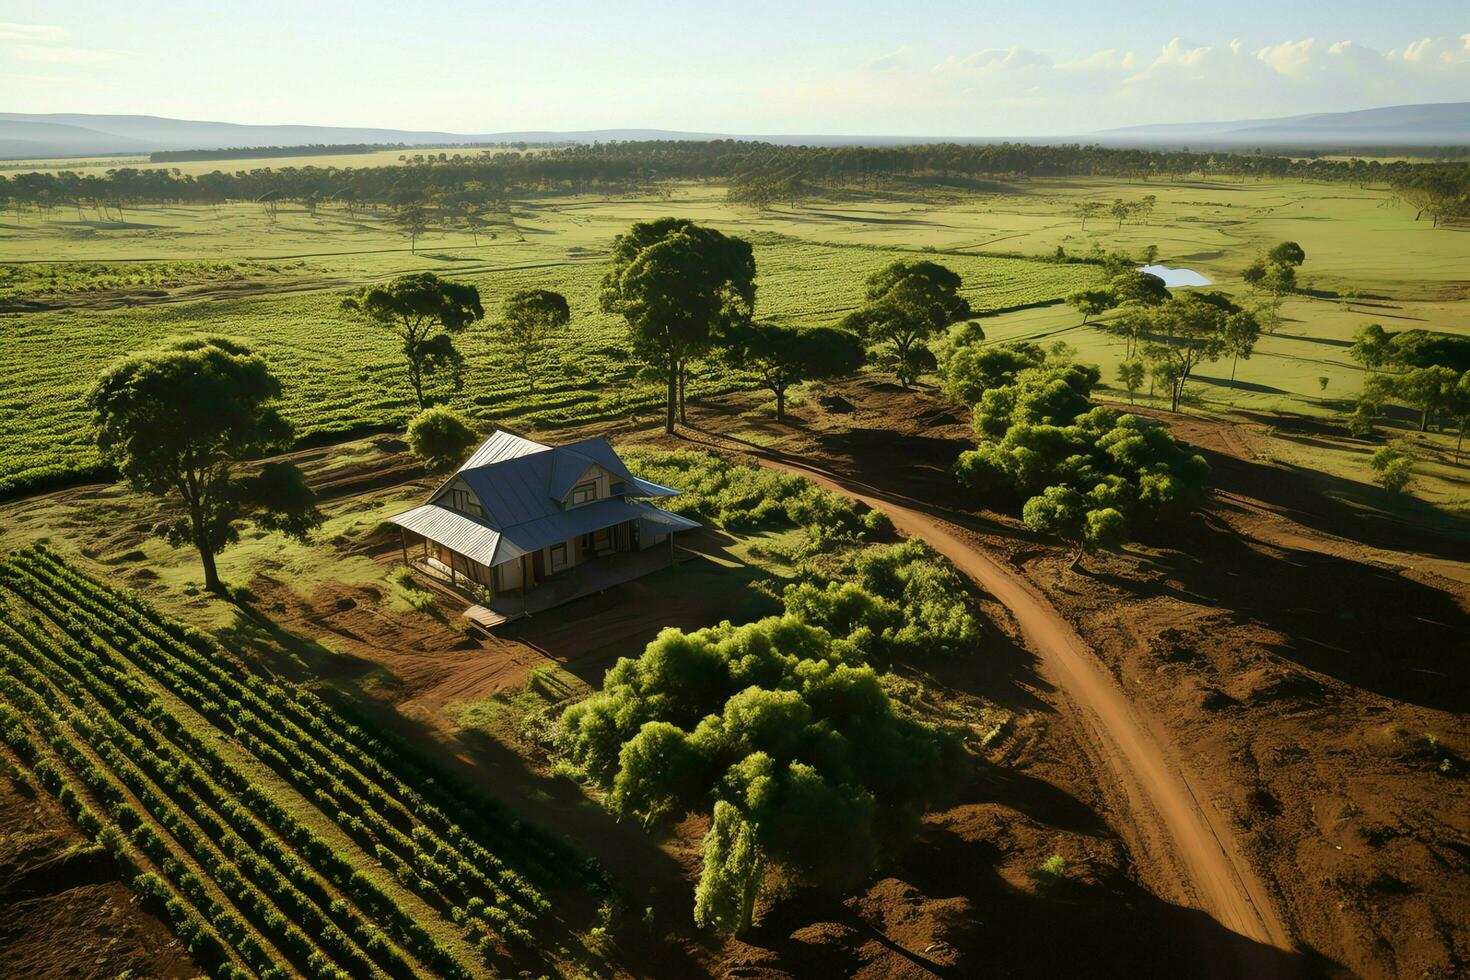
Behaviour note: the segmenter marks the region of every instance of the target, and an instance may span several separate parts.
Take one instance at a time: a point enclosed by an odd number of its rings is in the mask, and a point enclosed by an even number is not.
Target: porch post
[[[409,561],[406,548],[406,531],[400,526],[400,539],[402,555],[405,566],[409,566]]]

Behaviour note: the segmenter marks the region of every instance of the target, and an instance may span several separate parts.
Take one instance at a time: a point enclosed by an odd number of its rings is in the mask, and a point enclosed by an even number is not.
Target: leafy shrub
[[[1162,426],[1110,408],[1089,407],[1089,394],[1099,378],[1095,367],[1052,365],[1019,371],[1012,383],[987,390],[974,410],[977,448],[961,454],[955,465],[956,478],[975,491],[1008,494],[1023,501],[1022,517],[1033,530],[1054,535],[1077,548],[1074,566],[1087,549],[1120,544],[1136,528],[1189,510],[1203,493],[1210,470],[1204,459],[1177,442]]]
[[[736,930],[746,924],[761,861],[768,861],[799,883],[846,884],[868,873],[881,843],[912,830],[926,806],[941,792],[963,756],[957,741],[895,710],[872,668],[861,664],[826,632],[788,614],[737,627],[728,622],[692,633],[666,628],[637,659],[622,658],[607,674],[603,691],[563,712],[558,734],[561,749],[607,791],[613,810],[648,820],[675,818],[691,810],[718,810],[706,840],[706,863],[698,894],[701,921]]]
[[[878,656],[886,658],[932,655],[953,655],[976,650],[981,638],[981,623],[964,583],[954,567],[921,541],[911,540],[901,544],[864,549],[852,559],[851,581],[831,581],[820,587],[808,581],[788,586],[784,597],[789,614],[823,628],[864,658]]]
[[[681,489],[682,494],[663,503],[670,510],[734,532],[750,532],[763,527],[784,525],[805,528],[817,542],[845,539],[856,540],[885,524],[886,518],[869,518],[872,509],[819,487],[804,477],[731,461],[722,457],[698,451],[666,451],[632,448],[621,453],[626,463],[639,477]]]
[[[1413,477],[1413,459],[1397,448],[1385,446],[1376,451],[1370,459],[1370,464],[1382,486],[1391,493],[1397,494],[1405,491]]]
[[[407,440],[412,452],[434,470],[447,469],[464,460],[470,449],[478,440],[476,433],[460,415],[442,405],[423,410],[411,421],[407,430]]]

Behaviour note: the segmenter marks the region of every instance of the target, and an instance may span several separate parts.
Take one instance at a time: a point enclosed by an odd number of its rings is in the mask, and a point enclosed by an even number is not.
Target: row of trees
[[[863,307],[846,317],[839,328],[802,328],[755,320],[756,267],[750,243],[681,218],[665,218],[637,224],[613,241],[612,267],[603,279],[600,300],[603,311],[623,316],[628,325],[635,353],[666,386],[666,432],[683,420],[689,364],[712,354],[758,374],[776,397],[778,418],[784,419],[786,392],[792,384],[854,373],[865,359],[865,343],[880,345],[885,362],[905,385],[912,384],[922,370],[936,363],[926,341],[971,311],[959,292],[961,277],[945,267],[929,261],[895,261],[868,277]]]
[[[1375,323],[1358,328],[1348,355],[1368,371],[1363,390],[1348,420],[1350,428],[1359,435],[1369,435],[1387,403],[1401,404],[1419,412],[1419,431],[1425,431],[1435,422],[1451,424],[1458,433],[1457,453],[1463,449],[1463,440],[1470,423],[1470,338],[1416,329],[1392,332]]]
[[[1106,286],[1074,292],[1066,301],[1083,314],[1084,325],[1092,317],[1116,310],[1118,315],[1098,327],[1125,339],[1125,356],[1118,375],[1132,397],[1141,388],[1145,375],[1169,391],[1171,410],[1178,411],[1190,378],[1200,365],[1232,356],[1232,380],[1239,358],[1249,358],[1262,330],[1256,315],[1237,304],[1230,295],[1219,291],[1170,292],[1159,277],[1132,269],[1115,274]]]
[[[1445,220],[1470,218],[1470,169],[1463,166],[1425,166],[1404,171],[1394,175],[1391,185],[1398,197],[1416,209],[1416,221],[1428,214],[1436,228]]]
[[[1416,201],[1423,188],[1449,183],[1459,190],[1431,194],[1432,201],[1463,199],[1467,169],[1463,165],[1419,164],[1404,161],[1296,159],[1287,156],[1143,149],[1113,149],[1086,145],[1034,146],[1023,144],[801,147],[733,140],[618,142],[433,160],[422,164],[358,168],[316,167],[270,168],[191,175],[160,169],[118,168],[99,175],[62,171],[39,171],[0,176],[0,201],[17,207],[64,206],[83,200],[137,204],[277,200],[394,203],[411,194],[428,201],[478,183],[493,197],[511,193],[612,191],[647,186],[669,179],[732,181],[756,195],[777,199],[805,186],[837,187],[919,175],[943,175],[973,179],[986,176],[1107,176],[1144,180],[1196,174],[1391,182],[1407,200]]]

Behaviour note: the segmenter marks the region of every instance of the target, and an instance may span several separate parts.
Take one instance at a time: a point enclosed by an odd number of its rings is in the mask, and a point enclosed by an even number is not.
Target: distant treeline
[[[151,163],[164,163],[211,160],[245,159],[368,153],[402,148],[404,144],[306,144],[302,145],[168,151],[157,151],[150,153],[149,158]]]
[[[1449,195],[1440,216],[1462,211],[1470,169],[1465,163],[1423,163],[1354,159],[1307,159],[1253,154],[1106,148],[1082,145],[1037,146],[1022,144],[805,147],[732,140],[705,141],[631,141],[549,148],[532,153],[414,155],[395,165],[368,167],[293,167],[195,175],[123,167],[98,175],[53,170],[0,177],[0,199],[16,207],[80,206],[83,201],[118,207],[144,203],[219,203],[230,201],[337,203],[344,206],[429,204],[452,199],[503,200],[513,195],[623,191],[647,188],[669,180],[705,180],[730,184],[733,198],[759,205],[795,192],[845,188],[879,189],[896,181],[933,180],[963,184],[983,178],[1090,176],[1146,181],[1209,177],[1285,177],[1405,186],[1423,184],[1426,173],[1443,175],[1430,184]]]

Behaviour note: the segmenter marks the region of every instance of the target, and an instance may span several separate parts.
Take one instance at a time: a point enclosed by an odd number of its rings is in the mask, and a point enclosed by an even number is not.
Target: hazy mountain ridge
[[[815,134],[741,135],[646,129],[611,129],[572,131],[524,131],[474,134],[382,128],[299,125],[257,125],[136,115],[0,113],[0,158],[16,159],[177,150],[208,150],[271,146],[369,144],[442,145],[481,143],[543,143],[670,139],[680,140],[747,139],[783,144],[826,145],[893,145],[940,142],[979,143],[1014,141],[1047,144],[1083,142],[1123,146],[1331,146],[1376,145],[1454,146],[1470,144],[1470,102],[1385,107],[1355,111],[1214,122],[1150,124],[1069,136],[973,136],[821,135]]]

